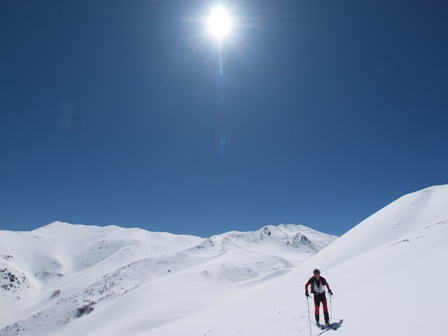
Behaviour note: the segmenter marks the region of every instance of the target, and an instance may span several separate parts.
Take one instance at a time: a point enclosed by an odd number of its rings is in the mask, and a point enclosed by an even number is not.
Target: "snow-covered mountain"
[[[448,275],[448,186],[437,186],[404,196],[377,212],[289,273],[272,281],[260,282],[257,287],[221,304],[185,319],[175,321],[150,331],[144,331],[139,334],[148,336],[215,335],[256,335],[260,336],[301,335],[325,335],[328,331],[322,331],[314,326],[313,301],[307,301],[304,295],[304,285],[316,267],[322,269],[322,274],[328,281],[334,293],[329,306],[333,324],[339,328],[328,333],[343,336],[357,335],[372,336],[384,335],[391,336],[399,335],[414,336],[442,334],[441,327],[448,309],[448,292],[444,290],[443,284]]]
[[[363,336],[378,335],[411,335],[440,334],[440,327],[448,311],[448,291],[444,291],[444,279],[448,277],[448,184],[425,189],[402,197],[379,211],[362,222],[312,258],[299,266],[303,271],[317,265],[327,270],[328,280],[333,282],[337,295],[337,310],[334,317],[345,318],[343,335],[359,334],[361,328]]]
[[[149,232],[145,230],[75,225],[57,222],[31,232],[14,232],[0,231],[0,335],[44,335],[78,334],[82,328],[84,334],[102,334],[110,328],[109,334],[124,335],[132,334],[129,330],[148,330],[199,312],[248,290],[254,284],[290,271],[337,238],[300,225],[267,226],[255,232],[231,232],[205,239],[198,237]],[[117,319],[108,319],[110,309],[123,315]],[[140,313],[145,316],[144,321],[133,321]],[[137,306],[139,314],[133,314]]]
[[[314,268],[320,268],[333,290],[330,306],[332,322],[340,328],[329,333],[342,336],[357,335],[371,336],[386,335],[420,336],[426,334],[441,334],[444,317],[448,310],[448,292],[444,290],[444,280],[448,275],[448,185],[433,187],[404,196],[372,215],[338,239],[301,226],[286,225],[266,227],[258,231],[246,233],[232,232],[206,239],[110,227],[104,228],[76,226],[57,223],[29,233],[0,232],[1,289],[2,301],[0,335],[126,336],[242,336],[319,335],[328,333],[313,326],[313,303],[304,297],[304,286]]]

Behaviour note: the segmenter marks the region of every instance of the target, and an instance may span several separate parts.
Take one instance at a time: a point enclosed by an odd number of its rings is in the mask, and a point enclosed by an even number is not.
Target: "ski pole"
[[[307,296],[307,303],[308,315],[309,321],[310,335],[312,335],[311,324],[310,316],[309,303],[309,296]]]
[[[332,312],[332,295],[330,295],[330,319],[333,317]]]

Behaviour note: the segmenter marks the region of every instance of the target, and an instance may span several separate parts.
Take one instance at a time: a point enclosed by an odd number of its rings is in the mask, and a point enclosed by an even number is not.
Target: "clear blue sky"
[[[239,26],[221,48],[208,39],[202,21],[213,1],[191,0],[134,0],[42,1],[2,0],[0,10],[0,230],[31,230],[56,220],[95,225],[113,225],[206,236],[233,230],[254,230],[268,224],[297,223],[339,236],[401,195],[433,185],[448,183],[448,4],[441,0],[251,0],[227,1]],[[221,56],[223,73],[218,73]]]

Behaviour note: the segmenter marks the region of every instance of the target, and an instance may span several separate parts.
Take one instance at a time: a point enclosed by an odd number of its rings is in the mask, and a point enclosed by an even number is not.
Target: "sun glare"
[[[207,22],[210,36],[216,39],[221,39],[227,37],[230,33],[233,25],[231,17],[226,9],[220,6],[219,6],[212,9],[210,16]]]

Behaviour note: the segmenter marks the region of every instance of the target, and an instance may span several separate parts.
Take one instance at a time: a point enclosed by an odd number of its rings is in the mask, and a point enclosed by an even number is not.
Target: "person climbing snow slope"
[[[311,292],[314,296],[315,312],[316,325],[319,327],[321,326],[319,321],[320,315],[320,304],[322,301],[324,314],[325,326],[328,327],[329,325],[329,315],[326,297],[325,292],[325,287],[327,287],[329,295],[334,295],[328,283],[325,278],[320,276],[320,272],[317,268],[313,272],[314,276],[309,279],[305,286],[305,294],[307,298],[312,296],[309,295],[308,287],[311,286]]]

